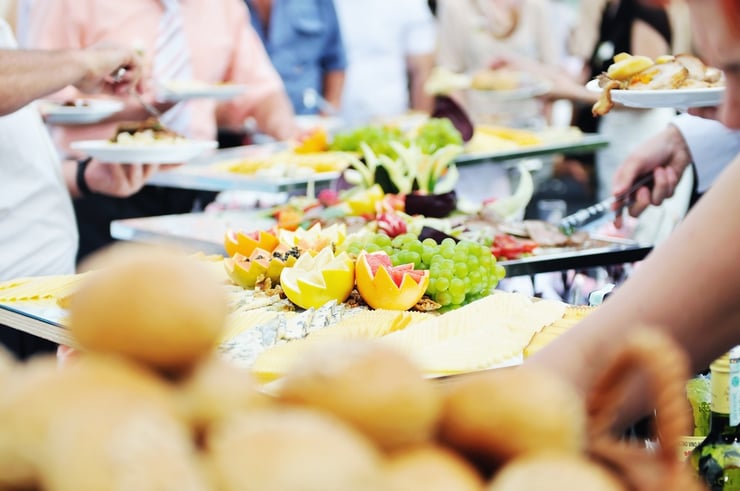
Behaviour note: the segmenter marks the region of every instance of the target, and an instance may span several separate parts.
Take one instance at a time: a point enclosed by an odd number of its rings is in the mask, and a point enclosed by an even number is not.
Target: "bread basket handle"
[[[676,462],[676,449],[682,436],[690,434],[692,426],[691,413],[685,394],[685,385],[689,375],[689,365],[686,355],[676,342],[658,330],[645,327],[631,335],[612,363],[595,385],[588,398],[587,405],[589,424],[589,436],[592,440],[607,437],[616,417],[616,413],[626,394],[626,388],[632,376],[641,373],[646,376],[649,392],[655,407],[655,434],[660,443],[657,456],[665,463],[671,465]]]

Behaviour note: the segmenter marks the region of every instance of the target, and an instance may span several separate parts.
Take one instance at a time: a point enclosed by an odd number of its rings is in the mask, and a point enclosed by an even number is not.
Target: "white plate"
[[[670,108],[683,109],[694,107],[706,107],[719,105],[724,95],[725,87],[713,87],[711,88],[681,89],[649,90],[611,90],[611,96],[612,100],[625,106],[639,108],[661,108],[666,107]],[[602,92],[596,79],[587,82],[586,89],[595,92]]]
[[[229,100],[238,96],[247,90],[247,86],[242,84],[213,84],[195,81],[174,81],[160,84],[157,97],[164,101],[175,102],[192,99],[205,98],[220,100]]]
[[[151,163],[155,164],[166,163],[184,163],[208,151],[216,148],[218,144],[216,141],[204,140],[187,140],[174,143],[155,143],[143,145],[114,143],[107,140],[86,140],[71,142],[71,148],[82,152],[103,162],[116,163]]]
[[[513,89],[500,90],[488,89],[469,89],[473,94],[477,94],[477,97],[485,97],[492,100],[503,101],[509,101],[529,99],[537,97],[545,94],[551,89],[551,85],[546,82],[542,81],[531,84],[524,85]]]
[[[87,103],[86,105],[72,106],[65,106],[59,103],[52,101],[40,101],[39,107],[46,121],[51,124],[64,124],[79,125],[96,123],[120,111],[124,108],[123,102],[114,100],[97,100],[87,99],[75,101]]]

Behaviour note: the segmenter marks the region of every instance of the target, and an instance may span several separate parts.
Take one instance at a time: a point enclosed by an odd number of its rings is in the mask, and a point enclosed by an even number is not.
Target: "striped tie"
[[[161,19],[155,49],[155,56],[153,66],[153,77],[156,82],[164,83],[172,81],[187,80],[192,80],[192,69],[189,50],[183,27],[183,21],[181,11],[180,0],[161,0],[164,7],[164,12]],[[190,128],[190,112],[187,102],[180,102],[162,115],[161,122],[167,127],[185,136],[189,136]]]

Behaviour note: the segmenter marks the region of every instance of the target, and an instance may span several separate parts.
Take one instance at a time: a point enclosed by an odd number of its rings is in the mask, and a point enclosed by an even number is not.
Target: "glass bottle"
[[[690,462],[711,491],[740,491],[740,426],[737,421],[731,421],[730,398],[730,365],[738,366],[740,352],[737,347],[729,353],[714,361],[710,367],[712,396],[711,403],[711,416],[709,434],[691,453]],[[740,382],[739,377],[735,383]]]

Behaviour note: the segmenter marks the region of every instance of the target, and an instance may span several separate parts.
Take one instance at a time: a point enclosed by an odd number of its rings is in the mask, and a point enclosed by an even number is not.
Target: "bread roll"
[[[238,414],[218,424],[209,434],[206,446],[209,466],[216,481],[216,488],[220,491],[377,491],[386,489],[382,469],[382,458],[377,448],[359,433],[331,415],[305,409],[282,409],[259,410]]]
[[[48,460],[47,446],[51,428],[66,426],[66,418],[88,408],[96,409],[101,400],[111,404],[126,407],[130,400],[140,399],[177,420],[180,416],[175,404],[171,388],[152,374],[125,361],[88,355],[60,370],[53,356],[40,357],[18,367],[0,387],[0,489],[32,488],[40,477],[42,464]]]
[[[188,377],[182,381],[178,396],[184,411],[191,425],[198,431],[204,431],[210,426],[224,419],[234,412],[263,407],[270,404],[271,400],[268,396],[258,391],[250,371],[236,366],[214,356],[198,365]]]
[[[389,449],[423,442],[429,440],[436,428],[441,408],[441,400],[434,383],[424,378],[418,368],[404,355],[375,341],[348,340],[328,343],[308,353],[292,367],[282,380],[277,397],[284,402],[304,404],[331,412],[352,424],[384,448]]]
[[[483,479],[472,465],[459,455],[448,449],[433,445],[424,445],[399,451],[391,456],[387,467],[389,491],[482,491],[484,486]]]
[[[470,456],[481,457],[488,463],[499,464],[524,454],[552,450],[575,454],[584,449],[586,428],[586,414],[582,399],[572,386],[552,374],[527,366],[514,368],[494,370],[473,375],[464,376],[448,385],[441,425],[441,439]]]
[[[100,269],[84,279],[80,289],[71,297],[69,322],[71,333],[82,346],[89,351],[119,354],[158,369],[170,372],[188,369],[211,352],[220,337],[227,313],[226,291],[217,281],[210,270],[195,259],[184,256],[178,252],[154,247],[127,247],[123,245],[103,253],[91,264]]]
[[[505,466],[496,474],[488,487],[486,491],[569,491],[573,490],[604,491],[627,491],[626,487],[619,482],[616,477],[603,468],[581,456],[562,454],[538,454],[516,459]]]

